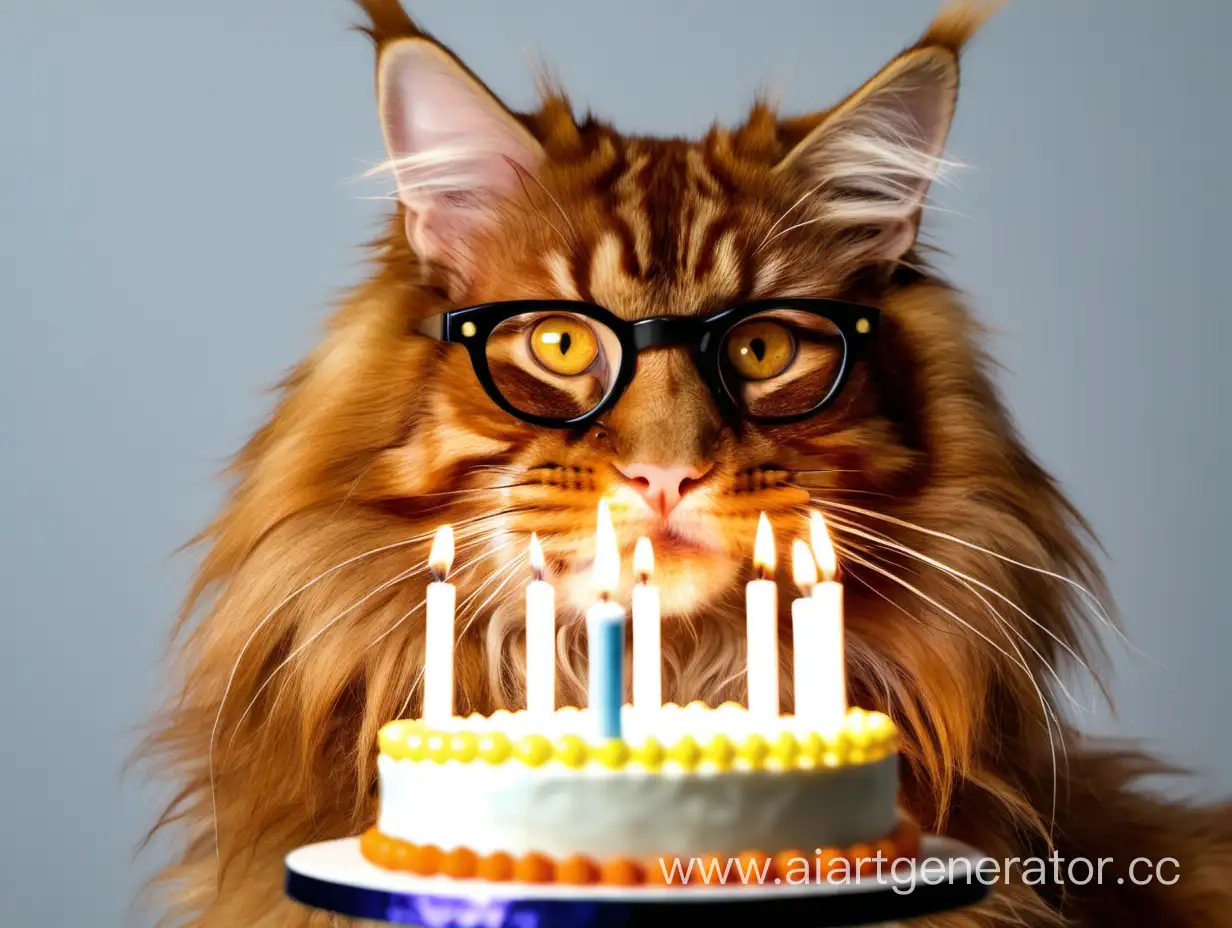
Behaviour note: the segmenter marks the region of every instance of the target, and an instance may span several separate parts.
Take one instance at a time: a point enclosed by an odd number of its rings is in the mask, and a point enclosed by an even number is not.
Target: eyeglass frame
[[[790,424],[814,417],[838,395],[849,377],[857,351],[876,339],[880,325],[880,311],[876,307],[825,298],[772,298],[739,303],[710,316],[661,316],[635,320],[624,320],[602,306],[590,302],[553,299],[501,301],[474,305],[433,315],[414,327],[417,334],[450,344],[460,344],[467,349],[475,374],[489,397],[504,411],[529,424],[558,429],[578,429],[589,425],[615,405],[635,377],[639,353],[650,348],[681,346],[689,348],[695,365],[712,396],[727,412],[747,421],[775,425]],[[619,368],[607,392],[591,411],[572,418],[542,416],[520,410],[505,398],[492,376],[486,350],[488,339],[498,326],[516,316],[531,313],[579,315],[608,327],[622,348]],[[809,410],[784,416],[763,416],[744,411],[728,389],[721,372],[720,346],[731,330],[748,318],[776,309],[799,310],[825,319],[835,325],[843,341],[842,365],[829,391]]]

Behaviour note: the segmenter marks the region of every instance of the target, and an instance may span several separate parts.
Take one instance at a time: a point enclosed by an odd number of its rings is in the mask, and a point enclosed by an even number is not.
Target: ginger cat
[[[179,698],[159,721],[147,749],[180,791],[154,829],[174,825],[187,835],[180,858],[161,875],[173,911],[200,928],[312,925],[330,921],[282,898],[282,855],[302,843],[357,833],[374,821],[376,730],[388,720],[417,712],[427,547],[436,524],[452,522],[457,532],[459,601],[457,707],[465,713],[522,705],[521,594],[529,533],[543,537],[562,606],[560,700],[584,697],[584,609],[596,500],[608,497],[623,540],[653,537],[664,606],[664,699],[743,700],[743,580],[759,512],[787,531],[813,507],[826,514],[846,576],[850,699],[892,715],[904,733],[904,805],[924,828],[966,840],[995,857],[1109,858],[1101,885],[1011,880],[977,908],[921,921],[920,925],[1232,926],[1232,810],[1166,802],[1137,785],[1162,765],[1138,753],[1089,743],[1054,711],[1064,668],[1081,664],[1104,617],[1089,590],[1102,590],[1081,519],[1020,442],[990,380],[976,325],[957,291],[932,270],[916,241],[923,201],[938,173],[958,91],[960,51],[992,6],[966,3],[945,8],[928,30],[843,102],[820,112],[785,117],[758,103],[743,124],[691,140],[630,137],[593,118],[576,119],[565,96],[549,90],[536,113],[511,112],[445,47],[419,30],[395,0],[361,0],[378,53],[378,106],[399,198],[374,249],[373,271],[336,314],[323,341],[284,381],[276,410],[235,459],[232,496],[199,541],[207,549],[180,624]],[[831,370],[828,349],[775,322],[745,335],[718,375],[736,414],[684,347],[645,350],[618,400],[572,428],[532,423],[498,405],[463,348],[421,334],[423,321],[445,310],[499,301],[586,301],[625,319],[711,315],[729,306],[774,299],[839,300],[877,307],[882,322],[870,350],[844,360],[841,391],[814,414],[788,423],[740,415],[741,410],[805,408]],[[490,358],[499,395],[543,409],[593,403],[562,377],[614,369],[613,347],[567,318],[552,334],[561,356],[533,363]],[[1175,858],[1177,881],[1134,885],[1126,870],[1134,857]],[[784,666],[791,666],[789,623],[783,622]],[[783,674],[783,706],[791,707],[790,674]]]

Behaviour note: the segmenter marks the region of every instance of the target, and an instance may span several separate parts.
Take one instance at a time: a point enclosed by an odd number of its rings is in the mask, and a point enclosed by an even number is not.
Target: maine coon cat
[[[927,921],[935,925],[1232,925],[1232,813],[1157,799],[1137,783],[1162,766],[1137,752],[1088,743],[1061,718],[1065,676],[1096,650],[1101,585],[1082,520],[1022,445],[991,384],[976,325],[956,290],[931,269],[917,237],[927,189],[948,166],[942,150],[957,98],[960,50],[992,7],[949,6],[922,36],[842,102],[824,111],[788,117],[759,102],[742,125],[692,140],[634,137],[573,111],[563,93],[549,88],[535,113],[511,112],[450,51],[415,26],[395,0],[361,0],[377,50],[378,107],[398,194],[368,276],[337,311],[320,345],[284,379],[275,411],[234,460],[232,495],[198,542],[206,549],[179,626],[178,694],[149,739],[149,752],[179,790],[154,830],[173,826],[186,842],[159,882],[192,926],[322,925],[328,920],[281,899],[283,853],[309,841],[358,833],[374,820],[376,730],[388,720],[417,712],[429,533],[443,521],[456,526],[459,596],[457,703],[463,713],[522,705],[521,598],[529,533],[542,537],[561,600],[561,702],[583,698],[589,545],[598,498],[609,498],[623,543],[653,537],[664,610],[664,698],[682,703],[744,698],[742,585],[758,513],[767,512],[783,541],[804,530],[807,511],[821,509],[835,537],[847,588],[851,700],[890,714],[905,732],[905,806],[923,827],[970,841],[995,857],[1109,857],[1100,886],[1012,879],[984,907]],[[622,319],[705,317],[754,302],[765,309],[725,334],[709,378],[684,345],[643,350],[617,401],[596,414],[619,366],[602,326],[551,301],[594,304]],[[465,346],[434,339],[424,322],[450,309],[514,301],[528,311],[474,363]],[[865,351],[849,353],[821,316],[801,323],[791,306],[825,300],[876,308],[881,325]],[[1171,885],[1119,883],[1133,857],[1175,858],[1180,879]],[[576,420],[570,427],[527,421],[527,414]],[[790,623],[783,622],[784,666],[790,666]]]

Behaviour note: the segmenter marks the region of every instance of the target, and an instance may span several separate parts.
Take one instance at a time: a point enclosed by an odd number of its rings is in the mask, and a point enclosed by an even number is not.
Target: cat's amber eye
[[[754,319],[736,326],[726,339],[727,358],[733,369],[739,376],[751,381],[767,380],[783,373],[795,358],[796,342],[791,330],[777,322],[764,319]]]
[[[536,361],[548,372],[563,376],[576,376],[587,371],[594,362],[599,352],[599,344],[594,332],[587,323],[578,318],[561,315],[553,315],[537,323],[530,333],[529,340],[531,352]]]

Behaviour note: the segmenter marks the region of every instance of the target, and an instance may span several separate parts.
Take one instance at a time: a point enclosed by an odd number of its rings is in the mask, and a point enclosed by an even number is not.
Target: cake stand
[[[989,888],[975,876],[983,854],[952,839],[924,836],[912,875],[873,874],[842,883],[821,882],[793,885],[776,881],[763,884],[617,887],[601,885],[530,884],[415,876],[383,870],[368,862],[361,854],[358,837],[329,841],[298,848],[286,857],[286,892],[291,899],[312,907],[356,918],[429,928],[615,928],[619,926],[678,926],[682,920],[739,918],[772,919],[777,926],[852,926],[905,920],[974,904],[986,896]]]

